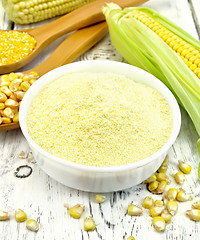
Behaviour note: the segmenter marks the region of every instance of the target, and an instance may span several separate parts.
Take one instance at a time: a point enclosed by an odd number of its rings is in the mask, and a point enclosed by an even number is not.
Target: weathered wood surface
[[[200,223],[196,223],[188,219],[185,215],[185,210],[191,209],[191,202],[179,204],[180,208],[178,213],[167,226],[167,230],[163,233],[159,233],[154,230],[152,226],[152,220],[146,209],[141,217],[131,217],[126,214],[128,204],[133,203],[140,205],[145,196],[149,195],[156,199],[161,199],[161,196],[154,195],[148,192],[144,183],[123,191],[106,194],[107,200],[102,204],[97,204],[94,200],[95,194],[71,189],[55,181],[38,168],[37,163],[28,163],[32,167],[33,171],[29,178],[21,179],[14,177],[14,170],[20,165],[27,164],[27,159],[19,159],[19,152],[24,151],[28,156],[29,150],[27,143],[20,130],[5,132],[0,132],[0,209],[9,211],[11,214],[11,220],[6,222],[0,222],[0,240],[7,240],[43,239],[58,240],[78,240],[82,239],[87,240],[122,240],[132,235],[138,240],[144,240],[148,239],[159,240],[200,240]],[[198,137],[193,125],[186,112],[182,109],[182,124],[181,131],[177,140],[169,152],[169,158],[170,160],[168,173],[172,181],[171,186],[176,186],[172,176],[178,169],[177,164],[180,159],[187,161],[192,165],[192,173],[186,176],[186,181],[183,187],[192,194],[199,200],[200,198],[200,186],[197,180],[197,171],[199,158],[196,147],[196,141]],[[196,38],[199,39],[200,27],[200,0],[152,0],[144,5],[144,6],[153,8],[174,21]],[[117,61],[124,61],[111,44],[108,34],[103,40],[89,51],[76,60],[97,59],[109,59]],[[21,208],[27,212],[29,218],[36,218],[40,223],[40,230],[36,233],[28,231],[25,227],[25,223],[17,223],[14,218],[13,211],[17,208]],[[70,206],[80,203],[84,204],[86,208],[82,218],[79,220],[71,218],[62,204],[66,203]],[[61,38],[53,43],[48,47],[30,64],[23,69],[29,69],[43,61],[55,48],[64,38]],[[0,5],[0,29],[20,29],[31,26],[22,26],[11,24]],[[95,231],[87,233],[83,229],[83,222],[84,216],[93,215],[97,225]],[[34,27],[42,24],[40,23],[30,25]]]

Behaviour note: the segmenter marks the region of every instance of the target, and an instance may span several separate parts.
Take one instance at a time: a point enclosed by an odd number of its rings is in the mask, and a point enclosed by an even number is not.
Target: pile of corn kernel
[[[29,74],[17,73],[11,73],[7,75],[4,75],[0,76],[0,124],[8,124],[14,122],[14,123],[19,121],[19,109],[21,101],[25,93],[29,88],[38,78],[38,74],[35,72],[30,72]]]
[[[28,33],[16,31],[11,30],[13,31],[0,31],[0,43],[1,41],[0,50],[0,66],[17,62],[24,58],[32,52],[36,46],[36,39],[28,34]]]
[[[149,213],[152,218],[152,223],[154,228],[159,232],[163,232],[166,228],[166,224],[170,222],[171,218],[177,213],[178,209],[178,202],[183,202],[190,201],[194,198],[185,192],[182,188],[178,189],[174,188],[169,188],[166,192],[165,190],[168,184],[170,184],[170,179],[166,173],[168,166],[168,156],[167,156],[158,170],[157,176],[155,173],[144,182],[146,184],[149,191],[156,194],[163,194],[163,200],[156,200],[154,201],[152,197],[148,196],[144,198],[142,205],[144,209],[149,209]],[[189,174],[192,169],[190,165],[182,161],[179,161],[179,167],[180,171],[174,174],[174,178],[177,184],[183,184],[185,180],[185,174]],[[190,219],[196,221],[200,221],[200,201],[197,201],[192,204],[192,209],[187,211],[186,212]],[[132,216],[140,216],[143,212],[143,208],[132,204],[128,206],[128,214]]]
[[[35,220],[34,219],[30,219],[26,222],[26,226],[28,230],[36,232],[37,230],[38,232],[39,227],[39,223]],[[17,222],[23,222],[27,219],[27,215],[23,210],[19,209],[18,208],[15,212],[15,218]],[[0,209],[0,221],[10,220],[10,216],[8,212],[2,211]]]

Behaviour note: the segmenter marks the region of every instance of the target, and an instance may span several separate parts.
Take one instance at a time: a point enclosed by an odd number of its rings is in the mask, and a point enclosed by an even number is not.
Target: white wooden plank
[[[11,22],[8,18],[6,13],[5,13],[3,8],[2,5],[2,1],[0,0],[0,30],[6,30],[11,28]]]

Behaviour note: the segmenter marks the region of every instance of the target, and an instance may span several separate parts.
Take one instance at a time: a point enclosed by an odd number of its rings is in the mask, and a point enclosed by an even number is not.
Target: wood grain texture
[[[132,235],[138,240],[199,240],[200,232],[200,224],[189,220],[185,213],[186,210],[191,208],[191,202],[183,203],[179,204],[179,210],[177,214],[167,226],[167,230],[163,233],[159,233],[154,230],[152,226],[152,220],[146,209],[141,217],[131,217],[126,214],[127,206],[131,203],[141,206],[143,198],[148,195],[156,199],[161,199],[161,195],[155,195],[148,192],[144,184],[140,184],[129,189],[117,192],[105,194],[107,198],[103,204],[97,204],[95,201],[95,194],[84,192],[69,188],[55,181],[38,168],[37,164],[28,162],[27,159],[20,159],[19,154],[23,149],[26,158],[30,150],[25,139],[20,130],[5,132],[0,132],[0,209],[9,211],[11,215],[10,221],[4,222],[0,222],[0,240],[48,240],[122,240]],[[173,176],[178,170],[178,160],[184,160],[190,163],[192,167],[192,172],[186,176],[186,181],[183,186],[187,191],[195,196],[199,201],[200,197],[200,185],[197,179],[197,171],[199,159],[196,147],[197,134],[190,119],[185,111],[181,108],[182,116],[182,123],[181,130],[176,142],[170,150],[169,155],[170,160],[168,174],[172,182],[170,186],[178,187],[173,180]],[[197,0],[152,0],[148,3],[144,4],[144,6],[153,8],[168,17],[182,27],[192,35],[198,39],[196,27],[199,22],[198,16],[193,22],[194,13],[197,16],[200,11],[200,5]],[[125,61],[113,47],[108,34],[103,40],[85,54],[78,58],[77,61],[92,59],[110,59],[116,61]],[[13,213],[16,208],[21,208],[28,213],[28,218],[36,218],[40,223],[40,230],[36,233],[30,232],[25,227],[25,223],[16,223]],[[64,202],[72,206],[79,203],[85,204],[86,208],[82,218],[78,220],[70,217],[66,208],[64,208]],[[22,69],[26,70],[35,66],[43,61],[62,41],[64,37],[49,45],[31,64]],[[33,173],[27,178],[22,179],[14,177],[14,172],[17,167],[26,164],[32,167]],[[92,215],[97,225],[95,231],[87,233],[83,229],[83,218],[89,215]],[[0,29],[11,29],[11,24],[6,17],[0,6]],[[14,29],[23,29],[25,26],[14,25]],[[31,27],[38,26],[45,23],[39,23],[37,24],[32,24]],[[191,5],[196,7],[191,10]]]

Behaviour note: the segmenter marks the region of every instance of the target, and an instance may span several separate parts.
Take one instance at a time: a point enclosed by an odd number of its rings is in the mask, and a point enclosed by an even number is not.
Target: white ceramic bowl
[[[149,177],[159,168],[165,157],[169,149],[176,139],[180,129],[181,121],[181,116],[179,107],[173,95],[165,85],[152,75],[136,67],[123,63],[113,61],[101,60],[95,60],[91,61],[84,61],[72,63],[58,68],[47,73],[34,83],[25,95],[21,103],[19,116],[21,129],[31,148],[34,156],[39,166],[50,176],[60,182],[70,187],[86,191],[97,192],[107,192],[120,190],[129,188],[140,183]],[[30,136],[27,130],[27,126],[26,122],[27,112],[33,100],[42,90],[48,84],[64,75],[72,72],[111,72],[118,74],[124,75],[137,82],[143,83],[157,90],[167,101],[171,110],[173,117],[173,128],[172,133],[168,141],[161,149],[151,156],[138,162],[128,165],[112,167],[95,167],[77,164],[61,159],[50,154],[37,145]]]

